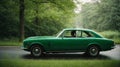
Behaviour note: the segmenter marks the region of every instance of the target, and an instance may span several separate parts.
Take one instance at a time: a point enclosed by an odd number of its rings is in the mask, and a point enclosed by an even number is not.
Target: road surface
[[[21,50],[20,46],[0,46],[0,59],[101,59],[99,60],[103,59],[118,60],[120,60],[120,45],[116,45],[116,48],[111,50],[107,51],[100,52],[100,55],[97,57],[89,57],[85,56],[83,52],[70,53],[66,53],[52,54],[48,54],[43,57],[37,58],[32,57],[30,54],[30,52],[27,52],[23,50]]]

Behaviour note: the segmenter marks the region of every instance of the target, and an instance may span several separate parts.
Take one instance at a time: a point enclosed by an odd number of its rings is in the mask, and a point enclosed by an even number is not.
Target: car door
[[[64,36],[63,38],[65,46],[66,44],[66,49],[69,50],[85,50],[87,46],[90,42],[90,40],[91,38],[87,36],[91,36],[88,32],[80,30],[75,30],[76,32],[75,31],[76,35],[71,37],[66,37]]]
[[[85,38],[82,38],[81,35],[81,31],[73,30],[66,30],[68,31],[64,31],[64,34],[63,32],[62,37],[58,37],[58,38],[51,41],[51,50],[57,50],[59,51],[63,50],[61,51],[74,50],[79,50],[83,49],[85,43],[86,44],[85,40],[86,42]],[[74,35],[76,36],[72,35],[72,31],[74,31],[76,35]]]

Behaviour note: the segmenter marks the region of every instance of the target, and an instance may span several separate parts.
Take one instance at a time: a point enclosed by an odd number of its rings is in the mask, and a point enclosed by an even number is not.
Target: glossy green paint
[[[70,29],[65,29],[59,34],[57,35],[59,36],[54,37],[56,36],[40,36],[30,37],[24,40],[23,45],[23,49],[26,49],[30,51],[29,48],[33,45],[37,45],[35,44],[42,46],[46,52],[54,52],[58,51],[60,52],[65,51],[63,52],[72,51],[86,51],[86,50],[89,46],[93,45],[100,46],[98,47],[102,50],[100,51],[108,50],[112,49],[114,46],[114,42],[111,40],[103,37],[97,33],[91,30],[86,29],[82,29],[76,28],[78,29],[74,28],[68,28]],[[94,36],[95,37],[68,37],[70,38],[63,37],[63,33],[68,30],[70,31],[73,30],[80,31],[84,31],[92,33]]]

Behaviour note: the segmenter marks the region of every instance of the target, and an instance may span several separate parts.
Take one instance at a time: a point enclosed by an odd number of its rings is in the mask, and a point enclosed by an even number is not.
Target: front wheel
[[[38,57],[42,56],[43,52],[42,48],[38,45],[35,45],[31,47],[31,55],[35,57]]]
[[[98,46],[91,45],[93,46],[88,47],[87,52],[86,51],[87,55],[94,57],[99,55],[100,50]]]

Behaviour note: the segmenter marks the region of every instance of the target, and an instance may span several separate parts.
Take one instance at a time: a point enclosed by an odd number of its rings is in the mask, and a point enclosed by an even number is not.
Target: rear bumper
[[[113,49],[117,47],[115,45],[110,48]]]
[[[105,49],[100,50],[102,51],[106,51],[111,50],[116,48],[115,44],[114,46],[110,46]]]

